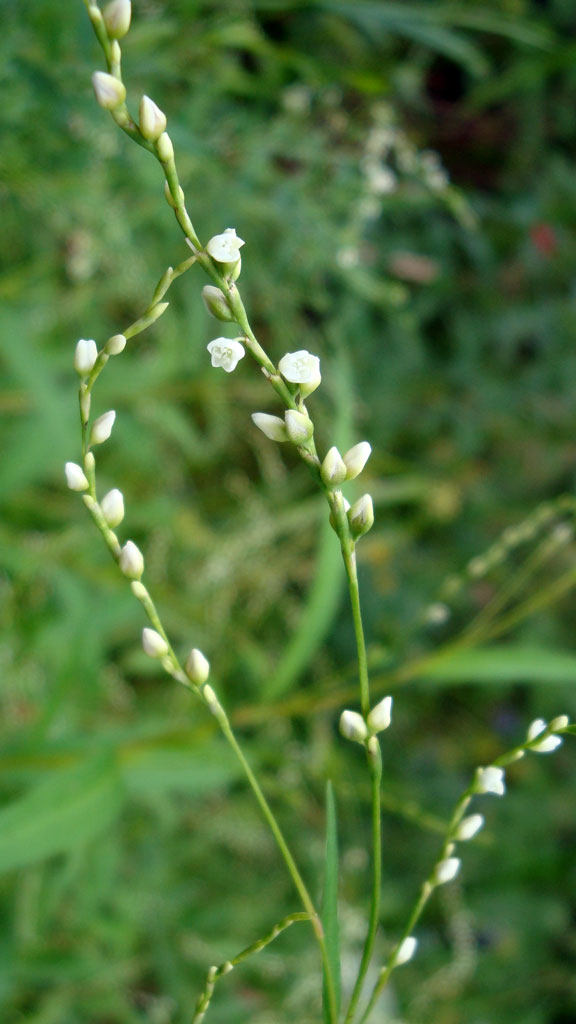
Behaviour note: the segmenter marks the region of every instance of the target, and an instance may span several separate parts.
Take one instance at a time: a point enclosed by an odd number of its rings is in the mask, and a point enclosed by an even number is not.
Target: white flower
[[[145,652],[150,658],[163,658],[168,652],[168,645],[162,636],[155,630],[148,628],[144,628],[142,632],[142,645]]]
[[[484,817],[480,814],[472,814],[463,819],[458,826],[454,834],[454,838],[459,841],[465,841],[474,837],[484,825]]]
[[[76,344],[74,356],[74,367],[76,371],[80,376],[84,377],[89,375],[96,361],[98,354],[96,343],[93,339],[80,339]]]
[[[99,105],[105,109],[112,110],[116,108],[122,104],[126,97],[126,89],[122,82],[113,76],[105,72],[98,71],[93,74],[92,78],[92,82],[96,98]]]
[[[476,772],[475,787],[475,792],[486,794],[491,793],[497,795],[505,795],[505,776],[504,769],[496,766],[479,767]]]
[[[433,877],[433,884],[438,885],[447,883],[454,879],[460,868],[461,862],[459,858],[453,857],[448,857],[438,863],[435,869]]]
[[[240,249],[245,243],[242,239],[237,236],[234,228],[227,228],[223,233],[212,237],[206,245],[206,251],[216,262],[236,264],[240,258]]]
[[[255,412],[251,417],[255,425],[270,439],[279,442],[284,442],[288,440],[288,435],[285,421],[279,417],[273,415],[260,412]]]
[[[414,936],[407,936],[399,946],[395,959],[395,966],[400,966],[406,963],[413,958],[419,941]]]
[[[67,484],[70,489],[76,491],[81,491],[86,490],[89,486],[88,480],[83,470],[78,464],[71,462],[67,462],[65,465],[65,472]]]
[[[189,654],[185,664],[186,673],[192,682],[199,686],[205,683],[208,678],[210,670],[210,666],[208,661],[202,652],[198,649],[192,649]]]
[[[305,397],[313,392],[321,384],[320,363],[319,358],[305,350],[300,350],[293,353],[286,353],[279,362],[278,368],[285,380],[299,385],[301,394]]]
[[[369,531],[374,523],[374,514],[372,498],[369,494],[365,494],[353,504],[348,513],[348,519],[353,537],[356,540]]]
[[[242,344],[236,340],[221,337],[211,341],[207,346],[211,356],[211,363],[213,367],[220,367],[229,373],[235,369],[239,361],[245,354],[245,350]]]
[[[108,355],[116,355],[121,353],[125,348],[127,340],[125,336],[121,334],[117,334],[108,339],[105,346],[105,350]]]
[[[296,445],[301,445],[309,441],[313,434],[314,428],[311,420],[306,414],[293,410],[287,410],[285,414],[285,423],[288,436],[290,440]]]
[[[367,723],[370,730],[375,733],[383,731],[389,727],[391,722],[391,715],[393,699],[390,695],[380,701],[369,713],[367,719]]]
[[[321,470],[321,476],[323,481],[327,487],[332,488],[336,487],[346,479],[347,473],[346,466],[337,448],[333,446],[329,450],[322,463]]]
[[[343,458],[344,463],[347,471],[347,479],[355,479],[362,471],[371,453],[371,445],[364,440],[347,451]]]
[[[106,521],[111,528],[114,528],[121,523],[125,515],[124,502],[122,492],[118,489],[114,488],[107,493],[100,503],[102,512]]]
[[[115,411],[111,410],[103,414],[94,421],[91,431],[90,438],[90,445],[104,443],[110,437],[114,423],[116,415]]]
[[[368,728],[362,716],[357,712],[349,710],[344,710],[341,715],[339,726],[341,734],[345,737],[355,742],[362,743],[368,736]]]
[[[121,39],[129,30],[131,19],[131,4],[130,0],[111,0],[104,8],[102,12],[103,18],[107,33],[110,39]]]
[[[146,95],[141,98],[139,109],[139,126],[142,136],[149,141],[156,142],[166,129],[167,123],[167,118],[163,111],[157,106],[155,102]]]
[[[136,544],[130,540],[124,544],[121,550],[119,560],[119,565],[122,573],[130,579],[139,580],[143,573],[144,569],[144,561],[143,556]]]

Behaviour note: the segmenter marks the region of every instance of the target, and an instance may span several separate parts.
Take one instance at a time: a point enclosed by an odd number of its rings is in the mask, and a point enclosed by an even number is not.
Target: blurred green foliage
[[[246,241],[242,292],[262,340],[273,356],[306,347],[322,357],[324,384],[312,401],[323,445],[369,439],[375,451],[362,483],[377,499],[377,526],[361,546],[361,572],[376,690],[396,687],[395,722],[385,741],[383,934],[393,941],[438,847],[438,828],[473,769],[516,741],[534,715],[576,714],[572,584],[576,575],[571,503],[534,509],[574,490],[573,398],[576,380],[575,10],[571,0],[504,0],[404,3],[370,0],[137,0],[123,61],[132,107],[145,91],[166,110],[191,211],[203,240],[231,224]],[[256,807],[206,717],[139,652],[142,615],[75,498],[63,486],[62,463],[79,455],[72,351],[77,337],[107,338],[140,315],[162,270],[186,256],[154,161],[123,138],[94,102],[89,77],[101,59],[81,2],[0,0],[1,151],[0,621],[1,625],[0,1020],[15,1024],[185,1024],[209,963],[222,962],[298,907]],[[368,794],[361,756],[335,736],[336,712],[354,691],[353,641],[337,547],[314,489],[292,454],[256,435],[249,418],[253,409],[276,411],[273,398],[246,359],[231,377],[211,370],[204,347],[214,332],[200,300],[200,274],[192,270],[173,287],[166,316],[108,368],[96,390],[97,412],[117,408],[118,426],[99,457],[101,486],[121,486],[127,501],[126,533],[145,549],[149,583],[177,648],[202,647],[316,894],[322,892],[325,776],[336,788],[342,853],[341,941],[348,984],[361,940],[367,888]],[[417,1024],[568,1024],[576,1019],[575,757],[569,742],[553,759],[531,757],[512,770],[506,799],[486,801],[487,833],[464,853],[463,881],[439,895],[421,926],[419,958],[394,976],[387,1017]],[[211,1012],[214,1024],[318,1020],[319,971],[312,939],[300,924],[219,986]],[[438,645],[449,645],[481,614],[467,646],[427,662]]]

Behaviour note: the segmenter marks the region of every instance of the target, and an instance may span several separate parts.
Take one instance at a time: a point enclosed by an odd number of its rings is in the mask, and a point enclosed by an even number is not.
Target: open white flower
[[[298,384],[302,395],[306,396],[312,393],[319,385],[321,381],[320,366],[320,361],[318,357],[311,354],[306,350],[300,350],[293,353],[286,353],[279,362],[278,368],[283,377],[291,383]]]
[[[236,263],[240,258],[240,249],[246,242],[237,236],[234,228],[227,228],[223,233],[212,237],[206,245],[206,250],[211,257],[218,262],[223,263]]]
[[[207,346],[211,356],[211,363],[213,367],[220,367],[229,373],[235,369],[239,361],[245,354],[245,350],[242,344],[237,340],[220,337],[211,341]]]
[[[505,791],[505,774],[503,768],[492,765],[491,766],[478,768],[476,772],[475,789],[476,792],[485,794],[490,793],[497,795],[504,795]]]

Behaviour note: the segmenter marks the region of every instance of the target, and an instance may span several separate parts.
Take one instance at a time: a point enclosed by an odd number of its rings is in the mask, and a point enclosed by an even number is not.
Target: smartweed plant
[[[75,347],[74,366],[80,380],[80,461],[65,464],[69,489],[81,493],[84,505],[150,623],[142,631],[143,651],[208,709],[239,762],[292,881],[299,908],[270,926],[267,935],[254,939],[237,956],[209,969],[195,1008],[181,1007],[182,1017],[199,1024],[208,1012],[217,981],[296,922],[307,922],[316,940],[321,968],[323,1017],[326,1024],[364,1024],[371,1016],[394,971],[412,959],[417,953],[419,920],[436,889],[452,881],[459,872],[461,844],[473,840],[485,823],[475,803],[486,794],[505,795],[505,768],[529,752],[542,753],[556,750],[563,734],[574,731],[566,716],[532,722],[524,740],[489,764],[478,767],[457,802],[435,859],[385,963],[374,966],[376,942],[380,922],[382,861],[381,816],[382,759],[381,736],[391,725],[393,698],[389,695],[372,702],[356,560],[357,547],[374,523],[373,499],[367,492],[350,505],[344,494],[347,482],[359,478],[372,452],[369,441],[361,441],[342,454],[335,445],[320,454],[316,448],[312,398],[321,383],[319,356],[304,350],[285,353],[276,363],[265,350],[253,330],[240,293],[241,252],[245,244],[234,228],[215,223],[215,234],[204,244],[196,233],[180,178],[165,114],[148,95],[140,98],[137,119],[129,113],[121,68],[121,41],[130,30],[131,0],[113,0],[102,9],[92,0],[83,0],[107,65],[92,76],[97,103],[110,113],[117,126],[157,161],[164,177],[164,193],[191,253],[162,274],[149,304],[138,319],[98,346],[95,340],[81,339]],[[358,709],[343,709],[340,719],[340,735],[362,749],[371,790],[371,870],[370,903],[363,948],[352,985],[342,990],[338,921],[338,870],[335,802],[329,784],[327,790],[327,830],[324,891],[321,908],[312,895],[253,767],[248,761],[218,695],[207,658],[195,646],[184,659],[175,651],[146,581],[144,556],[134,542],[117,535],[125,515],[124,495],[117,487],[100,497],[97,481],[97,450],[110,439],[116,420],[115,410],[92,411],[93,391],[107,364],[130,349],[129,342],[161,317],[168,305],[165,297],[175,280],[197,266],[208,279],[201,292],[208,315],[229,327],[230,335],[215,337],[207,346],[213,368],[230,374],[247,354],[278,396],[278,416],[256,411],[252,415],[253,424],[274,444],[287,444],[307,466],[326,503],[326,509],[345,567],[357,654]],[[429,611],[437,619],[444,614],[445,604],[439,603]],[[482,574],[478,564],[471,574]]]

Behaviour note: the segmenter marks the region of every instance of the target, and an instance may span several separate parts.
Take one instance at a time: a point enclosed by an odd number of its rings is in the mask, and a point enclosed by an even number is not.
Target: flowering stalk
[[[358,1023],[365,1024],[372,1012],[380,995],[387,985],[393,971],[410,959],[416,950],[417,942],[412,933],[436,888],[451,881],[458,873],[460,866],[460,858],[454,856],[456,843],[472,839],[483,827],[484,819],[481,814],[465,815],[474,797],[487,794],[504,796],[506,791],[505,780],[505,768],[522,758],[527,752],[546,753],[555,750],[561,743],[561,734],[575,733],[576,729],[570,725],[567,716],[559,716],[548,724],[539,719],[532,723],[528,731],[526,740],[503,754],[490,765],[477,769],[470,783],[458,800],[452,815],[438,856],[428,876],[422,885],[403,932],[393,949],[386,965],[382,968],[367,1005]]]

